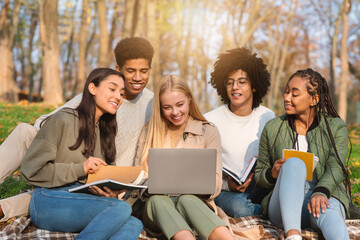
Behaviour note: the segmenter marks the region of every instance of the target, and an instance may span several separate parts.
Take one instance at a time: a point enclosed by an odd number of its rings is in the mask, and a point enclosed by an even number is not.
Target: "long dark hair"
[[[308,92],[310,96],[314,97],[318,94],[319,100],[315,107],[315,120],[319,122],[321,117],[323,117],[326,125],[326,130],[328,134],[333,148],[335,152],[337,162],[341,168],[343,173],[345,177],[345,184],[349,194],[351,197],[351,186],[347,169],[342,162],[338,153],[333,135],[330,128],[327,117],[340,118],[334,106],[332,101],[329,87],[325,78],[319,73],[310,68],[303,70],[299,70],[289,77],[288,83],[293,77],[298,77],[309,80],[309,83],[306,87]],[[349,138],[350,146],[350,152],[346,162],[348,162],[351,154],[351,142]],[[323,144],[323,137],[321,133],[321,141]]]
[[[79,134],[75,144],[68,149],[75,150],[80,147],[81,143],[84,142],[84,149],[82,153],[86,158],[93,156],[96,142],[95,127],[95,111],[96,107],[93,95],[90,93],[88,88],[90,83],[93,83],[96,87],[110,75],[116,75],[124,79],[123,74],[112,69],[108,68],[97,68],[90,73],[86,81],[83,92],[82,99],[79,105],[75,110],[78,112],[79,118]],[[116,154],[115,139],[117,129],[116,114],[105,113],[99,118],[99,123],[101,150],[106,162],[111,164],[115,159]]]

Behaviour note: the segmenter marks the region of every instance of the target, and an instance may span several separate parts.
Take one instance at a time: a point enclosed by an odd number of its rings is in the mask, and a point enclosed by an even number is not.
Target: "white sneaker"
[[[302,240],[302,239],[301,235],[292,235],[288,237],[284,240]]]

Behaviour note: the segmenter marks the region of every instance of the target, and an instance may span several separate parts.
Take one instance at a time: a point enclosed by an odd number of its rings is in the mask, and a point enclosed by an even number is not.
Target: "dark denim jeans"
[[[242,217],[262,214],[262,208],[261,204],[255,204],[254,201],[261,203],[262,197],[266,195],[262,193],[263,189],[256,186],[254,178],[251,183],[248,187],[245,192],[241,193],[240,192],[222,191],[215,199],[216,205],[223,209],[227,215],[235,218],[238,217]]]
[[[51,189],[43,188],[35,188],[31,198],[30,207],[30,213],[31,219],[36,226],[40,228],[52,231],[67,232],[80,232],[75,239],[137,239],[142,229],[142,222],[131,216],[131,206],[126,202],[116,199],[96,196],[88,194],[74,193],[68,192],[68,189],[79,185],[79,183],[74,183],[66,186]]]
[[[227,191],[223,191],[216,197],[215,201],[216,205],[223,209],[227,215],[231,216],[232,217],[242,217],[254,215],[260,215],[262,212],[262,208],[260,204],[253,204],[249,196],[249,193],[245,192],[244,193]]]

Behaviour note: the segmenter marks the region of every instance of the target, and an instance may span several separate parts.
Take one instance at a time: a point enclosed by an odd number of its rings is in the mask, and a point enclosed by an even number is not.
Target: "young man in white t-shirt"
[[[115,141],[116,148],[117,152],[115,161],[118,166],[133,166],[136,152],[137,141],[140,135],[142,128],[150,117],[153,94],[149,89],[145,88],[148,82],[154,50],[150,42],[143,38],[139,37],[132,37],[120,40],[117,44],[114,50],[117,64],[116,69],[124,74],[125,78],[125,93],[123,101],[117,111],[117,116],[118,130]],[[3,143],[0,147],[0,184],[14,171],[20,166],[21,161],[25,154],[27,149],[41,126],[42,121],[64,107],[75,108],[81,103],[82,94],[79,94],[69,101],[49,114],[40,116],[36,121],[34,126],[24,123],[18,125]],[[5,221],[12,217],[27,214],[31,195],[26,193],[6,199],[0,200],[0,221]]]
[[[258,154],[258,148],[260,136],[264,126],[267,121],[275,117],[274,112],[267,108],[260,105],[262,99],[266,94],[270,85],[270,75],[262,59],[258,57],[246,48],[237,48],[228,51],[224,54],[220,54],[214,65],[214,70],[211,74],[211,83],[221,98],[223,105],[205,114],[206,118],[217,126],[221,136],[222,148],[222,159],[224,166],[230,169],[238,175],[242,174],[248,165],[250,160]],[[261,214],[262,210],[261,205],[252,202],[256,197],[257,189],[253,180],[253,174],[250,174],[246,181],[240,185],[225,174],[224,174],[222,191],[219,196],[215,199],[215,203],[225,211],[230,217],[240,217]]]

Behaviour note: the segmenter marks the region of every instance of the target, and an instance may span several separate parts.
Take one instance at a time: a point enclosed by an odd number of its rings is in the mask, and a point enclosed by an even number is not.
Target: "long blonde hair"
[[[169,90],[177,92],[181,92],[185,94],[189,100],[189,116],[196,120],[203,121],[207,122],[207,121],[200,111],[189,87],[184,79],[178,76],[174,75],[167,75],[161,79],[157,86],[153,99],[151,116],[149,120],[146,139],[144,148],[142,153],[141,164],[146,171],[148,171],[148,152],[150,148],[161,148],[164,146],[164,142],[165,136],[169,126],[171,123],[163,116],[161,108],[160,98],[165,92]]]

